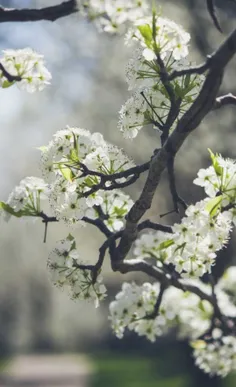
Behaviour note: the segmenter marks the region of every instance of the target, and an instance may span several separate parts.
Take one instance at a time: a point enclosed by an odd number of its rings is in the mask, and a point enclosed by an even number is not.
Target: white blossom
[[[84,14],[92,20],[94,20],[98,28],[107,32],[111,33],[122,32],[126,29],[126,25],[145,15],[150,10],[149,5],[147,0],[112,0],[114,1],[106,0],[77,0],[79,4],[79,8],[82,9]]]
[[[203,341],[197,342],[193,342],[192,345],[194,349],[193,355],[195,359],[195,364],[201,369],[205,372],[210,374],[211,376],[215,376],[215,375],[223,377],[227,376],[231,371],[236,371],[236,337],[228,335],[230,336],[223,336],[216,340],[211,340],[208,342]]]
[[[146,336],[151,341],[155,341],[157,336],[159,336],[168,330],[168,329],[172,324],[173,316],[167,314],[165,308],[165,304],[161,305],[160,311],[159,315],[152,319],[147,318],[153,311],[159,292],[159,284],[144,283],[141,287],[135,284],[123,283],[121,292],[116,295],[115,301],[111,302],[109,307],[110,313],[109,319],[111,320],[112,329],[119,339],[124,335],[125,327],[141,336]]]
[[[105,191],[101,192],[99,197],[103,200],[99,203],[102,211],[105,216],[104,222],[109,229],[113,232],[118,231],[123,228],[125,221],[125,217],[128,212],[132,206],[133,202],[131,198],[120,190],[116,190],[112,191]],[[95,207],[93,208],[89,208],[86,212],[86,216],[92,219],[96,219],[99,215],[98,211]]]
[[[233,301],[236,302],[236,266],[231,266],[225,271],[223,275],[218,282],[217,285],[218,288],[221,289],[229,294],[230,298],[232,298]]]
[[[7,50],[3,51],[3,56],[1,59],[1,63],[6,70],[13,76],[18,76],[22,79],[16,82],[18,87],[31,93],[43,90],[49,83],[50,85],[51,75],[44,65],[43,55],[38,54],[30,48],[24,48],[26,49],[12,50]],[[11,85],[0,70],[0,82],[2,87],[7,87]]]
[[[85,263],[80,261],[80,257],[76,247],[75,239],[70,234],[65,240],[59,241],[54,249],[49,256],[47,264],[50,274],[51,279],[54,285],[62,289],[67,288],[70,295],[73,300],[84,300],[95,303],[95,307],[99,307],[99,302],[106,297],[106,287],[102,282],[102,278],[101,274],[96,275],[96,280],[93,280],[92,270],[80,267],[86,265]]]
[[[16,215],[27,216],[38,216],[42,210],[42,201],[48,199],[49,191],[48,184],[45,183],[43,179],[35,177],[28,177],[20,181],[19,185],[15,187],[13,191],[10,194],[5,204],[10,207],[8,214],[13,215],[16,213]],[[10,216],[6,216],[6,220],[8,220]],[[6,210],[3,212],[7,212],[7,208]]]
[[[127,33],[125,41],[128,45],[136,41],[143,47],[143,54],[146,59],[150,61],[156,58],[156,54],[155,50],[157,49],[164,60],[167,52],[171,51],[175,60],[180,60],[178,59],[185,58],[188,54],[188,44],[190,39],[190,35],[180,26],[171,20],[161,17],[157,15],[155,18],[156,24],[156,37],[155,41],[153,40],[152,27],[152,17],[147,17],[139,19],[134,23],[135,26],[130,28],[130,29]],[[142,29],[143,27],[150,37],[148,51],[146,40],[142,34]],[[144,36],[147,36],[146,32]]]

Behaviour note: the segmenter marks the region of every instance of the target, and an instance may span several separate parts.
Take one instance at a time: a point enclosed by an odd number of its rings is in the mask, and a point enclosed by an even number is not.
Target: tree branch
[[[210,57],[208,57],[205,63],[202,64],[197,66],[190,67],[180,70],[175,70],[169,75],[169,79],[170,81],[173,80],[178,77],[185,75],[200,74],[198,75],[203,74],[209,69],[210,65]]]
[[[178,213],[179,215],[179,204],[181,204],[185,210],[187,209],[187,205],[184,200],[179,195],[177,191],[175,175],[174,166],[174,156],[172,156],[171,153],[168,162],[167,160],[168,177],[170,190],[174,206],[174,212]]]
[[[213,0],[206,0],[207,8],[210,15],[216,28],[222,33],[223,32],[220,25],[216,14],[215,5],[215,1]]]
[[[167,165],[170,155],[174,156],[180,148],[190,133],[197,128],[203,119],[212,109],[214,105],[216,97],[222,81],[223,73],[225,67],[235,54],[236,50],[236,28],[232,33],[218,49],[211,58],[211,65],[205,80],[198,96],[189,109],[180,119],[175,129],[171,134],[161,149],[152,157],[148,176],[142,192],[139,198],[135,203],[127,215],[127,220],[125,228],[119,244],[114,255],[111,259],[115,261],[121,261],[125,258],[137,236],[138,230],[137,225],[140,219],[151,206],[154,195],[160,180],[161,176]]]
[[[52,22],[58,19],[72,14],[78,11],[77,2],[76,0],[69,0],[53,6],[37,9],[28,9],[30,8],[20,9],[6,8],[0,7],[0,23],[7,22],[31,22],[43,20],[52,21]]]
[[[173,233],[171,226],[164,225],[157,223],[155,223],[149,220],[146,220],[144,221],[138,225],[138,231],[141,231],[147,228],[153,229],[155,230],[164,232],[169,233]]]
[[[214,110],[218,109],[226,105],[236,105],[236,96],[231,93],[229,93],[227,94],[216,98],[215,103],[213,107],[213,111]]]
[[[9,82],[20,81],[21,81],[22,78],[18,75],[11,75],[4,67],[0,62],[0,69],[3,75]]]
[[[144,260],[140,259],[132,259],[125,261],[118,261],[112,262],[112,267],[113,271],[118,271],[124,274],[131,272],[141,272],[146,274],[154,278],[161,284],[166,287],[173,286],[181,290],[188,291],[193,293],[197,295],[200,299],[209,301],[213,306],[215,302],[214,296],[213,298],[211,294],[207,294],[198,287],[189,283],[185,280],[179,279],[174,278],[176,277],[172,277],[168,274],[165,274],[155,266],[151,265]]]

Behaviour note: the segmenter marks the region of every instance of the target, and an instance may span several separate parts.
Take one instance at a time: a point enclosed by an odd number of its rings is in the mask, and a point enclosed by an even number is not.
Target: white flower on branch
[[[102,188],[108,187],[112,182],[106,181],[106,186],[99,186],[103,176],[119,173],[135,166],[132,160],[126,156],[122,150],[105,142],[102,135],[98,133],[92,134],[84,129],[67,127],[67,129],[57,132],[54,136],[54,140],[50,142],[48,146],[40,148],[42,153],[41,160],[41,167],[43,175],[50,184],[49,200],[54,214],[58,220],[62,220],[71,225],[81,225],[80,220],[85,216],[87,209],[96,206],[103,204],[104,197]],[[112,207],[106,202],[105,210],[109,209],[111,217],[109,226],[114,230],[123,226],[123,218],[121,221],[121,213],[127,213],[131,205],[126,199],[120,204],[119,210],[119,214],[115,214],[119,194],[115,195],[111,193],[110,197],[116,198]],[[118,176],[114,184],[119,184],[127,179]]]
[[[126,25],[145,15],[150,9],[149,4],[147,0],[91,0],[87,1],[83,0],[77,0],[79,4],[79,8],[82,9],[84,14],[90,19],[95,21],[95,23],[100,30],[103,30],[109,33],[120,33],[125,31]]]
[[[94,281],[93,269],[86,269],[85,263],[79,260],[80,256],[76,248],[75,240],[70,234],[65,240],[59,241],[54,249],[49,256],[47,264],[50,274],[51,279],[54,285],[62,289],[67,289],[70,295],[73,300],[84,300],[94,303],[96,307],[99,306],[99,302],[106,297],[106,288],[102,281],[102,277],[98,272]]]
[[[171,287],[167,288],[164,292],[158,310],[155,310],[157,300],[160,293],[160,286],[158,282],[153,284],[147,283],[139,286],[134,283],[123,283],[122,289],[116,296],[115,300],[109,305],[111,325],[114,332],[118,338],[122,338],[126,329],[131,331],[135,331],[138,335],[145,336],[151,341],[155,341],[157,337],[166,333],[173,328],[177,328],[178,337],[192,340],[196,339],[204,334],[210,329],[214,312],[213,306],[207,301],[200,299],[198,295]],[[236,308],[230,301],[226,294],[217,288],[216,295],[219,305],[220,311],[231,317],[236,317]],[[212,290],[210,286],[202,283],[200,280],[191,281],[187,280],[182,284],[190,284],[210,295]]]
[[[200,169],[198,173],[198,177],[194,180],[194,184],[204,187],[206,194],[210,197],[214,197],[218,195],[222,195],[222,204],[227,205],[230,203],[235,203],[236,195],[236,164],[235,160],[229,159],[225,159],[220,155],[217,154],[215,155],[210,151],[211,156],[213,165],[205,169]]]
[[[161,79],[161,74],[163,70],[159,64],[157,58],[149,60],[145,59],[142,54],[142,49],[135,50],[134,57],[130,60],[126,69],[126,79],[129,86],[129,90],[136,89],[133,94],[122,107],[119,114],[121,116],[117,127],[122,131],[125,138],[132,138],[136,137],[140,129],[145,125],[152,124],[155,129],[163,130],[169,114],[173,102],[166,91]],[[169,82],[169,87],[171,87],[174,95],[176,107],[176,115],[171,125],[174,129],[174,125],[179,119],[189,108],[196,98],[205,78],[203,75],[193,75],[189,76],[183,76]],[[186,61],[185,58],[177,61],[173,58],[173,52],[167,52],[163,62],[167,74],[171,73],[175,70],[181,68]],[[173,130],[170,127],[170,132]]]
[[[8,220],[11,215],[19,216],[38,217],[42,209],[42,201],[47,200],[49,193],[49,188],[47,183],[43,179],[35,177],[26,177],[25,179],[21,180],[20,184],[14,188],[14,189],[10,194],[4,206],[3,205],[5,215],[8,214],[5,219]]]
[[[104,222],[110,231],[115,232],[120,230],[123,228],[125,221],[125,216],[129,211],[133,204],[133,200],[127,195],[120,190],[113,191],[104,191],[99,194],[102,200],[99,204],[103,213],[105,217]],[[90,208],[86,211],[85,215],[91,219],[95,219],[99,217],[99,211],[95,208]]]
[[[51,74],[46,68],[44,64],[43,55],[38,54],[30,48],[23,48],[25,49],[13,50],[7,50],[3,51],[3,56],[0,61],[5,70],[12,76],[17,76],[21,79],[17,81],[17,85],[20,89],[25,90],[31,93],[43,90],[46,86],[50,84],[51,78]],[[5,88],[10,86],[15,83],[15,81],[10,82],[6,77],[0,69],[0,80],[1,86]]]
[[[151,17],[146,17],[142,19],[138,19],[134,24],[136,26],[131,27],[126,36],[126,44],[137,42],[143,47],[143,57],[149,61],[156,59],[157,51],[161,56],[163,60],[168,52],[172,52],[174,60],[178,60],[184,58],[188,55],[188,44],[190,40],[190,35],[180,26],[171,20],[163,18],[157,15],[155,17],[155,39],[154,41],[153,26],[153,21]]]
[[[217,286],[221,289],[229,294],[230,298],[235,302],[236,302],[236,266],[231,266],[225,271],[223,275],[218,282]]]
[[[213,218],[207,209],[209,198],[188,207],[186,211],[186,215],[179,224],[175,224],[172,228],[174,234],[169,234],[158,231],[152,234],[144,234],[135,242],[134,254],[141,258],[155,258],[157,266],[161,267],[164,264],[173,264],[177,272],[179,272],[183,278],[198,278],[207,272],[210,273],[213,264],[215,264],[216,252],[221,249],[227,244],[232,227],[227,214],[223,213],[219,213]]]
[[[236,338],[230,335],[228,336],[223,336],[223,332],[222,335],[218,340],[214,340],[214,338],[208,342],[202,341],[193,342],[192,345],[194,349],[193,355],[195,359],[195,364],[201,369],[205,372],[210,374],[211,376],[215,376],[215,375],[223,377],[227,376],[231,372],[236,370]]]

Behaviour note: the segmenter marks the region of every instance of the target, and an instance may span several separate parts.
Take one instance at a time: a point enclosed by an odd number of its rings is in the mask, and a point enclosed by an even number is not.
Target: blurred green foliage
[[[162,373],[163,369],[163,363],[160,358],[160,362],[153,358],[147,357],[124,355],[115,355],[107,353],[100,354],[95,358],[93,358],[95,365],[96,372],[92,378],[90,387],[101,387],[113,385],[113,387],[152,387],[157,386],[157,383],[161,382],[161,387],[185,387],[189,386],[189,380],[187,375],[179,375],[171,376],[173,375],[163,377]]]

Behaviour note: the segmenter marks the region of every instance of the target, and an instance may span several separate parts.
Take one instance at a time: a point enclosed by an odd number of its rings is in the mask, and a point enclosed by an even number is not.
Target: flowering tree
[[[217,252],[227,245],[236,221],[236,162],[209,150],[211,165],[206,169],[200,169],[194,183],[204,188],[206,198],[189,206],[179,195],[175,182],[174,161],[178,151],[188,136],[194,131],[209,112],[230,103],[235,104],[236,98],[231,94],[218,96],[225,68],[236,52],[236,29],[225,41],[201,66],[193,66],[188,59],[190,36],[181,26],[163,16],[145,0],[77,1],[71,0],[52,7],[36,10],[17,10],[0,8],[0,21],[52,20],[80,11],[106,33],[125,33],[125,44],[134,46],[131,57],[126,69],[126,78],[131,95],[120,109],[118,128],[127,140],[134,139],[145,126],[151,125],[160,141],[161,147],[154,150],[145,164],[137,165],[120,149],[106,142],[100,133],[91,133],[85,129],[68,127],[55,133],[49,144],[40,148],[42,178],[26,177],[14,189],[6,202],[0,202],[1,216],[6,222],[12,217],[32,217],[41,219],[45,226],[45,242],[48,222],[65,222],[70,230],[64,240],[58,242],[48,258],[47,264],[53,283],[60,288],[66,288],[73,299],[92,301],[97,306],[108,294],[101,274],[106,253],[108,252],[112,270],[123,273],[140,272],[147,274],[149,280],[140,286],[135,283],[123,283],[122,288],[109,308],[109,320],[116,336],[122,338],[126,329],[153,341],[175,328],[180,338],[187,338],[192,346],[196,365],[209,374],[223,376],[236,369],[236,267],[229,267],[217,284],[210,272],[218,259]],[[0,61],[0,82],[2,89],[14,85],[29,92],[41,91],[50,83],[51,75],[44,65],[43,57],[29,48],[18,50],[5,50]],[[169,226],[141,219],[150,207],[162,174],[167,169],[174,210],[178,214],[181,206],[186,213],[179,223]],[[88,224],[97,227],[105,237],[96,264],[89,264],[81,258],[77,249],[75,236],[78,228]],[[149,172],[138,200],[134,202],[122,189],[135,183],[143,172]],[[212,1],[207,1],[208,8],[216,27],[220,29]]]

